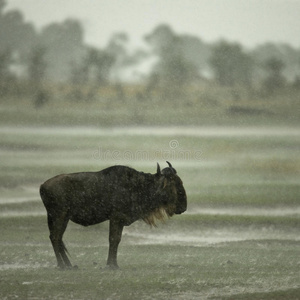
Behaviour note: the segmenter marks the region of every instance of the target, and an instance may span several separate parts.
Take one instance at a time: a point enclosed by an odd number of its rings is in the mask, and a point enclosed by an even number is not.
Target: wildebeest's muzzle
[[[179,199],[178,200],[177,206],[176,207],[175,214],[181,214],[185,212],[187,208],[187,199],[185,194],[184,196]]]

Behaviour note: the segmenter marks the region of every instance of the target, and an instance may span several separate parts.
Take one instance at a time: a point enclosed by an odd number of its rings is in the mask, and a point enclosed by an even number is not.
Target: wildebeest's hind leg
[[[50,239],[56,256],[58,267],[63,269],[66,268],[71,268],[72,266],[68,257],[67,256],[66,252],[66,248],[62,240],[63,235],[67,226],[69,219],[66,213],[63,213],[59,215],[54,216],[48,213],[48,225],[50,233]]]

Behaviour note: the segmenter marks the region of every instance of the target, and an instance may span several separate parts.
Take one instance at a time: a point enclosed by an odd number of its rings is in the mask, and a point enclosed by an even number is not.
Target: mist
[[[299,1],[232,1],[227,5],[214,1],[191,1],[186,4],[176,1],[133,1],[125,5],[118,1],[90,3],[65,1],[63,10],[57,2],[2,1],[0,5],[0,219],[1,229],[0,246],[0,298],[49,299],[263,299],[297,299],[299,292],[299,251],[300,207],[299,203],[300,137],[300,64],[299,35],[294,33],[299,18],[295,18]],[[157,228],[150,227],[140,220],[124,228],[118,256],[119,271],[112,271],[105,267],[109,244],[109,222],[84,227],[70,221],[63,237],[73,265],[78,267],[60,272],[56,267],[56,259],[49,236],[47,213],[39,194],[40,184],[57,175],[84,172],[97,172],[116,165],[127,166],[146,176],[157,173],[157,162],[163,170],[169,166],[170,161],[181,179],[187,195],[187,211],[157,223]],[[91,192],[83,189],[78,198]]]

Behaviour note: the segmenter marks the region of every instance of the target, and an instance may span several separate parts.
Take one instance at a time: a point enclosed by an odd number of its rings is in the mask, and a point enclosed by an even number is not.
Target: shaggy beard
[[[167,205],[169,206],[164,206],[157,208],[153,211],[148,214],[144,217],[142,218],[144,222],[151,226],[157,227],[156,221],[164,222],[169,218],[173,216],[175,212],[175,206],[173,205]]]

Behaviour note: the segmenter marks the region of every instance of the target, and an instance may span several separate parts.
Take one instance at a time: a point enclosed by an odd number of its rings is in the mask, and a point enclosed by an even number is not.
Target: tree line
[[[208,44],[198,37],[186,34],[176,34],[169,25],[160,24],[144,37],[146,49],[137,49],[131,53],[128,49],[129,37],[126,33],[117,33],[112,36],[105,47],[101,49],[87,45],[84,41],[84,30],[82,25],[78,20],[68,19],[60,23],[53,23],[46,26],[39,31],[30,23],[25,21],[20,11],[15,10],[5,11],[5,0],[0,0],[0,96],[10,92],[14,83],[24,80],[31,85],[32,89],[36,94],[37,103],[47,102],[47,94],[42,87],[44,81],[61,82],[67,82],[73,86],[73,96],[79,99],[84,98],[82,94],[82,87],[89,85],[87,97],[93,97],[100,86],[113,85],[120,99],[124,96],[124,70],[132,68],[141,64],[146,61],[154,61],[146,74],[141,75],[138,83],[144,85],[143,97],[151,96],[154,91],[158,91],[169,97],[180,97],[189,90],[189,86],[209,81],[225,87],[242,87],[250,91],[258,88],[267,94],[272,94],[286,86],[290,85],[300,88],[300,50],[285,44],[266,43],[251,50],[245,49],[241,44],[224,40]]]

